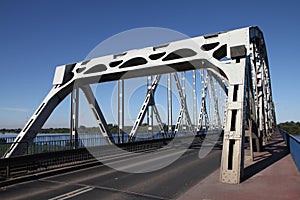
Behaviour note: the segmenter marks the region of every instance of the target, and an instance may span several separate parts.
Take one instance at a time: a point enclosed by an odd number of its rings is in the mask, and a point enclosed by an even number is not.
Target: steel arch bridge
[[[155,117],[158,131],[165,137],[178,132],[181,128],[194,135],[202,129],[215,127],[223,129],[224,134],[220,176],[220,181],[228,183],[239,183],[243,175],[245,157],[253,158],[253,150],[259,151],[275,130],[276,126],[275,108],[273,103],[270,77],[266,46],[262,31],[257,27],[248,27],[177,41],[158,46],[129,51],[119,54],[100,57],[89,60],[56,67],[53,83],[53,87],[19,134],[4,156],[6,158],[24,154],[26,150],[26,143],[31,143],[50,115],[65,97],[71,94],[71,136],[76,141],[78,133],[79,90],[83,92],[98,124],[100,131],[110,144],[115,142],[107,124],[105,115],[102,111],[90,86],[92,84],[113,81],[118,81],[118,118],[119,134],[124,128],[124,80],[140,77],[147,77],[147,86],[145,98],[128,134],[129,140],[134,141],[137,136],[139,126],[147,119],[148,131],[154,127],[153,117]],[[164,76],[167,82],[167,118],[163,119],[156,105],[156,93],[159,83]],[[177,90],[180,106],[176,122],[172,118],[172,88]],[[193,91],[189,94],[186,90],[187,76],[189,72]],[[250,154],[245,154],[245,140],[250,142]],[[188,102],[186,98],[190,95],[193,100]],[[226,98],[221,97],[224,93]]]

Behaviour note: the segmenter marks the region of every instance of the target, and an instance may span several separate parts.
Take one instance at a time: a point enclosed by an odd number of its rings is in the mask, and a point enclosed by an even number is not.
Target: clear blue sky
[[[289,121],[300,121],[300,83],[299,79],[300,69],[298,60],[299,56],[300,17],[299,10],[300,5],[299,1],[201,1],[197,0],[193,1],[188,0],[182,1],[161,1],[157,0],[147,1],[104,1],[48,0],[38,1],[28,0],[24,1],[8,0],[0,0],[0,89],[1,93],[0,104],[0,128],[17,128],[23,126],[51,88],[55,66],[83,60],[86,56],[98,43],[115,34],[129,29],[143,27],[160,27],[173,29],[192,37],[215,32],[253,25],[257,25],[263,30],[267,44],[270,66],[274,99],[276,103],[277,116],[278,122]],[[66,126],[64,118],[68,118],[67,105],[62,105],[62,111],[52,123],[58,126]]]

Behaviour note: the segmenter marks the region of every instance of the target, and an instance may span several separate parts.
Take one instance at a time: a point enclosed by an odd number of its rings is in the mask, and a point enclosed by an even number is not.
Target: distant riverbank
[[[68,128],[46,128],[48,129],[43,129],[40,131],[38,132],[41,133],[70,133],[70,129]],[[0,133],[4,134],[5,133],[20,133],[22,129],[18,128],[19,129],[8,129],[2,128],[4,129],[0,129]]]
[[[278,124],[279,127],[290,134],[295,135],[300,135],[300,122],[296,122],[292,121],[290,122],[286,122]]]
[[[40,129],[42,130],[38,132],[42,134],[45,133],[52,134],[50,133],[57,134],[66,133],[70,133],[70,128],[47,128],[45,129]],[[99,127],[91,127],[79,126],[78,131],[80,133],[99,133]],[[19,129],[8,129],[2,128],[4,129],[0,129],[0,134],[9,133],[20,133],[22,129],[18,128]],[[109,124],[107,126],[110,132],[113,133],[117,133],[119,132],[119,128],[117,125]],[[147,124],[143,124],[139,126],[139,132],[148,132],[148,128]],[[123,132],[127,133],[131,132],[132,126],[124,126]],[[152,127],[152,131],[155,132],[159,132],[160,128],[156,125]],[[167,126],[165,125],[164,124],[164,129],[167,130]],[[175,129],[175,125],[173,125],[172,128],[173,131]]]

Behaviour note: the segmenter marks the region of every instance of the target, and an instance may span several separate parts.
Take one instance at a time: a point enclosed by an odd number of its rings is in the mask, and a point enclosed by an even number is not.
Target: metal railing
[[[34,173],[69,166],[73,166],[77,164],[89,162],[96,161],[94,156],[98,156],[94,153],[99,151],[99,156],[107,155],[112,156],[117,155],[111,147],[111,145],[103,145],[104,141],[104,138],[89,138],[80,140],[79,144],[76,148],[70,144],[74,143],[66,140],[60,141],[38,142],[28,146],[28,151],[26,155],[14,157],[0,159],[0,180],[27,174]],[[154,140],[142,141],[131,143],[116,144],[118,147],[126,151],[131,152],[138,152],[147,150],[152,149],[156,149],[160,148],[168,143],[171,139],[158,139]],[[99,145],[97,146],[90,146],[88,150],[83,143],[87,143],[91,145]],[[7,149],[10,144],[5,144]],[[93,155],[88,151],[93,150]]]
[[[96,146],[102,146],[107,144],[105,139],[103,138],[86,138],[84,139],[79,139],[75,146],[75,142],[70,140],[51,140],[45,141],[41,140],[39,141],[35,141],[31,143],[26,143],[27,148],[25,156],[26,155],[30,155],[43,153],[50,152],[63,151],[70,150],[76,148],[82,148]],[[4,157],[3,156],[7,150],[14,142],[0,142],[0,157]]]
[[[26,143],[27,148],[26,155],[29,155],[50,152],[70,150],[76,148],[81,148],[92,147],[103,146],[108,144],[105,138],[101,136],[95,134],[95,136],[89,135],[80,135],[78,142],[71,141],[69,135],[58,135],[54,134],[50,136],[49,135],[45,136],[41,135],[35,138],[32,143]],[[15,143],[14,141],[15,137],[2,137],[0,140],[0,158],[2,157],[10,146]],[[140,134],[135,141],[139,142],[159,139],[163,139],[163,136],[161,134],[157,134],[153,137],[154,136],[149,137],[149,135],[145,134]],[[128,134],[122,143],[129,143]],[[114,138],[115,144],[118,144],[117,134]],[[166,136],[166,139],[175,137],[171,135],[172,136]]]
[[[295,137],[292,135],[281,129],[280,130],[280,131],[282,135],[284,140],[288,147],[294,161],[297,167],[299,172],[300,172],[300,140]]]
[[[23,175],[45,171],[58,168],[77,165],[81,163],[91,162],[95,162],[97,157],[106,156],[113,157],[114,155],[118,156],[118,150],[116,153],[114,148],[112,148],[103,137],[96,137],[94,138],[80,138],[76,144],[75,141],[65,140],[32,142],[32,144],[27,144],[27,150],[26,155],[0,159],[0,180]],[[162,139],[154,139],[151,137],[146,138],[139,138],[139,141],[131,142],[127,142],[116,144],[119,148],[129,152],[140,152],[156,150],[168,144],[175,137],[171,137]],[[12,143],[0,143],[0,150],[3,155]],[[197,144],[203,140],[202,135],[198,135],[194,140]],[[187,137],[195,137],[193,136],[179,136],[183,140]],[[92,149],[93,155],[90,152]],[[95,154],[97,151],[99,155]]]

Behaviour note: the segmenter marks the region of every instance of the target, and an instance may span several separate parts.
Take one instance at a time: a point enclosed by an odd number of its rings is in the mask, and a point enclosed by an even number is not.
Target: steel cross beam
[[[100,130],[102,134],[107,141],[107,142],[111,144],[115,142],[109,129],[107,123],[103,114],[91,88],[89,85],[85,85],[80,87],[84,94],[86,98],[94,116],[96,120]]]
[[[137,50],[128,51],[120,54],[100,57],[89,60],[67,65],[60,66],[56,68],[55,74],[53,82],[53,87],[38,108],[33,114],[3,157],[8,157],[21,155],[25,153],[28,144],[32,142],[43,125],[53,111],[67,95],[71,94],[74,88],[95,83],[122,80],[137,77],[156,75],[202,69],[207,69],[224,81],[228,87],[228,98],[226,114],[226,122],[224,128],[224,136],[221,167],[220,172],[220,181],[230,183],[239,183],[243,174],[244,166],[244,144],[246,119],[250,119],[249,112],[245,112],[251,98],[255,98],[256,119],[265,138],[267,138],[273,131],[276,124],[276,120],[272,96],[271,84],[266,49],[263,35],[259,28],[255,27],[244,28],[172,42],[161,46],[149,47]],[[254,49],[256,58],[259,62],[252,66],[255,70],[248,70]],[[252,89],[249,85],[249,81],[244,81],[251,76],[255,76],[257,85]],[[247,98],[245,94],[249,93],[250,90],[253,90],[254,95]],[[254,44],[255,48],[251,48]]]
[[[214,104],[214,114],[216,115],[217,119],[217,124],[220,125],[221,125],[221,121],[220,117],[218,101],[217,95],[215,89],[215,88],[212,77],[211,72],[208,71],[209,77],[209,84],[211,88],[211,92],[213,96]]]
[[[276,124],[275,108],[272,100],[271,85],[268,64],[268,60],[266,50],[265,42],[264,42],[262,33],[257,31],[252,30],[252,34],[256,36],[252,38],[251,49],[252,50],[250,55],[252,68],[254,93],[255,107],[254,109],[256,113],[255,119],[256,119],[255,123],[258,128],[258,134],[260,145],[259,149],[268,139],[268,135],[270,135],[275,128]]]
[[[201,104],[199,116],[197,126],[197,132],[198,132],[202,129],[202,125],[203,117],[204,115],[206,124],[209,124],[206,122],[210,121],[208,119],[206,107],[206,99],[207,91],[209,80],[212,80],[212,77],[216,78],[215,79],[219,84],[225,93],[228,94],[228,90],[224,84],[216,75],[209,71],[207,71],[202,94],[201,99]],[[218,119],[218,124],[221,120],[219,114],[219,110],[216,110],[216,112]],[[216,103],[217,101],[215,91],[213,94],[214,98],[214,102]],[[210,81],[211,82],[213,81]]]
[[[135,122],[129,135],[129,139],[130,141],[134,141],[139,125],[141,124],[144,119],[145,115],[147,110],[150,105],[154,108],[154,113],[158,122],[161,133],[162,133],[164,137],[165,135],[163,127],[160,116],[154,102],[154,94],[155,92],[161,77],[161,75],[156,75],[152,83],[150,88],[148,90],[146,96],[139,113]]]
[[[203,115],[206,115],[206,99],[205,101],[206,97],[208,84],[209,79],[208,74],[206,74],[205,83],[204,81],[204,86],[201,98],[201,104],[199,116],[198,120],[197,131],[198,133],[201,130],[202,126]]]
[[[164,129],[164,125],[163,124],[157,108],[155,104],[152,105],[152,106],[154,114],[156,118],[156,122],[157,121],[160,132],[162,134],[163,138],[166,138],[166,134]]]
[[[178,92],[180,97],[181,107],[179,115],[177,119],[177,121],[174,132],[175,136],[178,132],[179,128],[181,122],[183,118],[183,113],[185,116],[185,118],[190,131],[193,135],[195,135],[194,130],[187,107],[185,95],[184,95],[182,87],[180,83],[179,78],[177,73],[173,73],[174,78]]]

